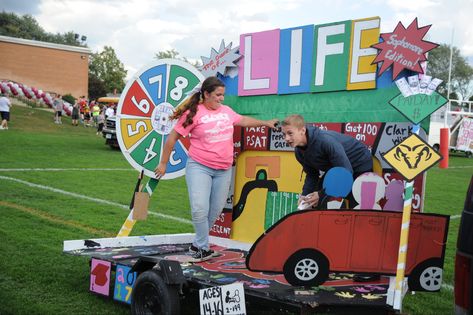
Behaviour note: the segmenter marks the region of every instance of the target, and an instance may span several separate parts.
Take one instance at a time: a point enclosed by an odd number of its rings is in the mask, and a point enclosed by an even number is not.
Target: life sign
[[[387,152],[381,155],[386,161],[391,166],[408,181],[412,181],[416,176],[433,166],[442,159],[442,156],[440,155],[420,137],[415,134],[411,134],[410,136],[396,146],[392,148]]]
[[[320,25],[309,25],[286,29],[278,29],[240,35],[240,52],[243,56],[239,62],[238,85],[238,96],[303,93],[348,90],[371,89],[376,87],[376,65],[372,63],[376,56],[377,50],[370,47],[379,42],[380,17],[374,17],[365,19],[344,21]]]

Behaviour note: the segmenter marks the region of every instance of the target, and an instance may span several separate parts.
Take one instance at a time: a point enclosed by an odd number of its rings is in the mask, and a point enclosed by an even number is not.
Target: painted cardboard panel
[[[347,90],[371,89],[376,87],[376,74],[377,66],[372,64],[377,54],[377,50],[370,47],[379,42],[380,17],[373,17],[373,18],[361,19],[352,21],[351,44],[350,53],[348,73]]]
[[[278,29],[268,31],[244,34],[240,35],[240,52],[243,56],[239,61],[238,84],[238,96],[277,94],[278,84],[279,50],[279,45],[280,33]]]
[[[350,49],[351,29],[352,22],[350,20],[320,25],[315,26],[314,54],[313,61],[313,66],[314,70],[311,82],[311,92],[321,92],[346,90]]]
[[[264,151],[268,150],[270,141],[269,136],[269,128],[265,126],[260,127],[247,127],[243,129],[243,149],[245,150]]]
[[[290,147],[287,143],[284,138],[284,134],[282,132],[282,128],[279,128],[275,129],[271,129],[270,132],[270,143],[269,150],[274,151],[294,151],[294,148]]]
[[[137,80],[132,83],[123,100],[123,104],[120,113],[123,115],[128,115],[138,117],[151,117],[155,106],[154,104],[159,104],[157,103],[153,103]]]
[[[300,194],[291,192],[282,192],[268,191],[266,199],[265,216],[265,230],[269,228],[278,221],[282,218],[290,213],[297,211],[298,201]]]
[[[423,173],[415,178],[413,184],[412,207],[412,212],[422,212],[424,203],[424,185],[426,174],[427,173]],[[387,188],[390,184],[390,183],[397,180],[404,181],[403,177],[398,173],[392,170],[391,171],[387,170],[383,170],[383,177],[385,181]],[[380,202],[381,207],[384,209],[386,204],[388,201],[387,190],[386,195]],[[393,210],[391,209],[385,209],[388,210]]]
[[[166,91],[168,92],[167,98],[167,103],[171,104],[173,107],[177,107],[188,95],[186,94],[191,91],[196,85],[200,83],[201,78],[196,76],[191,70],[190,66],[183,67],[179,65],[170,65],[168,88]]]
[[[301,165],[296,161],[292,152],[250,151],[244,151],[238,157],[236,161],[235,194],[234,199],[235,201],[233,210],[234,220],[232,225],[231,238],[237,240],[245,242],[253,242],[260,235],[264,232],[266,201],[268,191],[275,191],[298,192],[302,191],[303,177],[301,180],[302,170]],[[253,157],[254,158],[279,158],[279,163],[271,167],[276,169],[269,169],[268,166],[256,164],[250,166]],[[256,179],[259,171],[264,171],[266,178]],[[252,174],[246,174],[250,170]]]
[[[372,46],[380,50],[373,63],[383,63],[379,70],[379,75],[392,67],[392,81],[405,69],[420,73],[424,73],[426,69],[422,69],[422,65],[427,58],[425,54],[439,45],[424,40],[423,38],[432,25],[424,26],[419,28],[416,17],[411,24],[406,28],[399,21],[393,32],[381,34],[381,41]]]
[[[110,284],[111,266],[110,262],[92,258],[91,262],[90,281],[90,285],[89,290],[95,293],[101,294],[102,295],[109,296],[110,292]]]
[[[422,94],[418,94],[405,97],[401,94],[400,94],[389,102],[389,103],[413,123],[417,124],[444,105],[448,101],[443,96],[434,91],[431,95]]]
[[[308,25],[299,27],[280,30],[280,50],[279,73],[278,94],[303,93],[309,92],[312,74],[311,62],[313,52],[314,40],[314,25]]]
[[[398,145],[382,155],[385,160],[389,164],[408,181],[411,181],[418,175],[434,165],[443,158],[435,149],[434,149],[425,142],[425,141],[415,134],[412,134]]]
[[[354,209],[366,209],[381,210],[380,200],[385,197],[386,186],[383,178],[375,173],[369,172],[359,176],[354,182],[352,189],[352,193],[355,200],[358,204]]]
[[[159,104],[166,101],[167,81],[168,80],[167,73],[168,65],[162,64],[150,68],[142,73],[139,77],[142,85],[144,86],[144,90],[151,98],[155,105]],[[131,96],[138,95],[134,90],[133,86],[128,92]],[[138,98],[137,101],[140,102],[142,98]]]
[[[410,135],[412,134],[412,124],[408,123],[384,123],[383,126],[382,131],[380,131],[380,136],[375,145],[372,151],[381,163],[382,169],[390,169],[391,167],[382,157],[381,155],[400,143]],[[427,139],[427,136],[424,130],[421,128],[419,131],[419,135],[423,140]]]
[[[354,138],[363,143],[372,151],[372,148],[375,146],[376,140],[381,129],[382,123],[345,123],[343,126],[343,133],[349,135]]]
[[[469,151],[473,151],[473,119],[469,118],[464,118],[464,119],[461,126],[460,127],[457,139],[456,148],[458,150]]]
[[[335,131],[341,133],[342,131],[342,129],[343,123],[309,123],[309,125],[315,126],[321,129],[322,130],[328,130]]]
[[[120,125],[122,138],[126,149],[128,150],[140,140],[153,130],[151,123],[151,119],[143,118],[141,119],[120,119]]]
[[[137,276],[137,272],[131,272],[131,267],[123,265],[117,264],[116,269],[115,277],[114,294],[114,299],[118,301],[128,303],[126,304],[131,304],[132,300],[132,296],[131,296]]]
[[[329,272],[359,272],[389,274],[395,274],[397,265],[396,259],[399,247],[399,237],[402,213],[398,212],[369,210],[332,210],[312,211],[298,211],[288,215],[274,225],[253,244],[246,259],[246,266],[251,271],[255,271],[283,273],[286,280],[293,285],[315,286],[324,283],[329,277]],[[435,266],[443,266],[445,247],[449,221],[448,215],[412,214],[412,221],[415,226],[409,236],[408,248],[423,248],[417,251],[412,250],[407,254],[406,275],[410,275],[409,284],[411,290],[438,291],[441,287],[441,281],[435,286],[419,284],[419,279],[422,269],[432,267],[422,265],[427,261],[435,261]],[[308,279],[296,276],[297,268],[293,268],[304,259],[316,260],[319,267],[318,276]]]

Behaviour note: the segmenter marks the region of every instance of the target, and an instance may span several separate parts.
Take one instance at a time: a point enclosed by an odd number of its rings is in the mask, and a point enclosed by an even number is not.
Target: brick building
[[[28,86],[37,88],[52,94],[71,94],[76,98],[83,95],[88,96],[88,63],[91,52],[89,48],[57,44],[23,39],[4,36],[0,36],[0,80],[6,80],[24,84]]]

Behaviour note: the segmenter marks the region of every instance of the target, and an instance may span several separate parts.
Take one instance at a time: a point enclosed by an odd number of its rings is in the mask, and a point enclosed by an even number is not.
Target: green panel
[[[158,164],[160,159],[161,149],[161,145],[163,137],[154,131],[152,131],[130,154],[134,161],[148,170],[155,172],[154,171]]]
[[[180,66],[175,65],[171,65],[169,80],[168,89],[167,102],[175,107],[187,97],[186,93],[192,90],[200,81],[193,73],[186,69]]]
[[[346,90],[348,72],[349,60],[349,55],[351,35],[351,28],[352,22],[349,20],[340,22],[318,25],[315,28],[315,34],[313,60],[313,67],[314,71],[312,76],[311,87],[311,91],[314,92],[339,91]],[[327,55],[325,58],[324,76],[323,85],[315,85],[315,80],[317,68],[316,58],[317,52],[320,48],[317,44],[318,41],[319,29],[325,27],[335,25],[339,25],[341,24],[345,25],[345,32],[341,34],[333,35],[327,37],[327,44],[343,43],[343,54]]]
[[[299,195],[298,193],[288,192],[268,192],[266,200],[265,219],[265,223],[264,227],[266,231],[269,228],[275,223],[288,214],[297,211],[297,206]]]
[[[419,94],[406,97],[400,94],[392,100],[390,102],[391,105],[404,115],[412,122],[415,124],[417,124],[424,119],[444,105],[448,100],[436,92],[431,95]]]
[[[394,84],[390,87],[386,88],[379,88],[375,90],[359,90],[332,92],[279,95],[251,96],[225,96],[225,103],[230,106],[238,113],[244,115],[248,115],[258,119],[268,119],[277,118],[281,120],[287,116],[293,114],[301,114],[307,122],[409,122],[406,118],[389,104],[389,101],[395,97],[399,92],[398,88]],[[427,117],[422,123],[422,127],[427,131],[429,120]]]

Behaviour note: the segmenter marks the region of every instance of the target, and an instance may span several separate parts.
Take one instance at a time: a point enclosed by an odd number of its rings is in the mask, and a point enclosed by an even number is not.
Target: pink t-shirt
[[[233,162],[233,126],[241,120],[242,116],[233,111],[229,106],[221,105],[217,110],[209,110],[203,105],[199,103],[196,115],[193,118],[193,123],[185,128],[183,126],[188,113],[188,110],[180,117],[173,130],[183,136],[190,135],[190,143],[189,156],[194,160],[204,165],[214,169],[226,169],[230,168]]]

